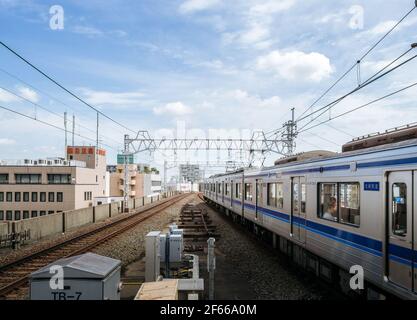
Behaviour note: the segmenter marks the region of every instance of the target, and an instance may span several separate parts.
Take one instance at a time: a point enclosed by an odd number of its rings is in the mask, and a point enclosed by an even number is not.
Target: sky
[[[279,128],[291,118],[290,109],[295,108],[296,119],[403,16],[416,4],[410,0],[308,0],[108,0],[70,1],[0,0],[0,40],[102,112],[135,131],[147,130],[155,138],[168,137],[184,131],[188,138],[202,137],[217,138],[249,138],[252,131],[263,130],[267,132]],[[95,144],[96,114],[27,66],[4,48],[0,48],[0,105],[58,126],[64,127],[63,114],[75,115],[76,130],[83,138],[75,136],[76,144]],[[354,137],[384,130],[417,121],[416,86],[399,94],[300,134],[297,139],[297,152],[319,149],[340,151],[342,145]],[[19,159],[64,156],[64,132],[6,111],[0,111],[0,159]],[[407,50],[416,38],[417,10],[414,10],[395,31],[375,48],[361,63],[359,82],[364,81]],[[318,123],[409,85],[415,81],[417,60],[409,63],[346,99],[313,123]],[[108,163],[115,163],[117,150],[122,148],[124,134],[134,134],[101,117],[99,128],[100,140],[108,151]],[[311,110],[316,110],[358,86],[358,69],[356,68]],[[138,154],[137,162],[154,161],[159,168],[165,156],[159,152],[153,159],[149,154]],[[190,152],[176,156],[180,161],[206,160],[207,156]],[[214,153],[209,155],[211,160],[235,156]],[[265,163],[270,164],[280,156],[272,153]],[[309,117],[297,125],[301,128],[313,118]],[[171,162],[175,156],[165,154]],[[404,59],[413,56],[413,50]]]

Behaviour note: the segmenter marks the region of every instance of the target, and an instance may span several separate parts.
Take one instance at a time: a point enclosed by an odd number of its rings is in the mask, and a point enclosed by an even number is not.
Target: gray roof
[[[66,279],[73,278],[88,278],[99,279],[107,277],[114,270],[121,265],[121,261],[107,257],[102,256],[92,253],[87,253],[82,255],[61,259],[42,268],[30,274],[32,279],[49,279],[52,275],[49,271],[52,266],[62,266],[64,271],[64,276]]]

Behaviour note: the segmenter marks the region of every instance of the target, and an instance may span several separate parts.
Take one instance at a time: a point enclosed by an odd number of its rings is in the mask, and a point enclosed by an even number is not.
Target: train
[[[212,176],[202,182],[200,188],[206,201],[251,230],[270,240],[273,246],[293,259],[296,263],[328,281],[338,284],[347,294],[358,293],[369,299],[384,299],[392,297],[416,300],[417,294],[417,126],[413,125],[359,138],[345,145],[340,153],[319,152],[309,152],[281,159],[271,167],[245,168],[228,173]],[[351,286],[352,269],[359,267],[363,270],[364,287],[354,291]]]

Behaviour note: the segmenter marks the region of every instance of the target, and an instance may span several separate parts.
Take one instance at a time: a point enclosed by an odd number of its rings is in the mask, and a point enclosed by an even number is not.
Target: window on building
[[[252,201],[253,197],[252,192],[252,184],[248,183],[246,183],[245,186],[245,200],[250,201]]]
[[[29,211],[23,211],[23,219],[29,219]]]
[[[340,211],[340,222],[357,226],[361,225],[360,224],[360,183],[340,183],[339,186]]]
[[[28,192],[24,192],[23,195],[23,201],[25,202],[29,202],[30,198],[30,193]]]
[[[13,193],[11,192],[7,192],[6,195],[6,201],[8,202],[12,202],[13,200]]]
[[[9,182],[9,175],[7,174],[0,174],[0,184],[8,184]]]
[[[4,192],[0,192],[0,202],[4,202]]]
[[[48,184],[71,184],[71,174],[48,174]]]
[[[54,211],[48,211],[48,215],[51,215],[55,213]]]
[[[11,221],[13,220],[13,212],[11,211],[6,211],[6,220]]]
[[[319,217],[328,220],[334,221],[338,221],[338,210],[337,183],[320,183],[319,186],[320,193],[319,200]]]
[[[46,215],[46,211],[40,211],[40,216],[45,216]]]
[[[21,193],[19,192],[15,192],[15,202],[21,202]]]
[[[394,183],[392,187],[392,230],[393,234],[397,236],[404,237],[407,235],[407,185],[404,183]]]
[[[15,211],[15,218],[16,222],[17,220],[21,220],[21,211]]]
[[[40,192],[40,202],[46,202],[46,192]]]
[[[0,221],[3,221],[4,219],[4,211],[0,210]]]
[[[38,212],[36,211],[32,211],[31,213],[31,217],[34,218],[38,217]]]
[[[41,184],[41,174],[15,174],[16,184]]]
[[[63,202],[63,193],[61,192],[57,192],[57,202]]]
[[[38,193],[36,192],[32,192],[32,196],[31,199],[32,197],[32,202],[37,202],[38,200]]]
[[[53,192],[49,192],[48,195],[48,202],[54,202],[55,200],[55,193]]]

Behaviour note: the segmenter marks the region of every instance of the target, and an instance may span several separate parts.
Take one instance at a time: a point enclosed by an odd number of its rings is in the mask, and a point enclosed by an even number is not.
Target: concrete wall
[[[105,205],[102,205],[95,207],[95,220],[96,222],[103,221],[109,218],[110,203]]]
[[[8,223],[0,223],[0,236],[4,236],[8,234]]]
[[[15,232],[22,232],[26,230],[30,230],[31,240],[38,240],[45,237],[53,235],[63,233],[63,216],[62,218],[63,213],[57,213],[55,214],[49,215],[30,219],[11,222],[11,224],[15,223]],[[12,230],[12,227],[9,229]]]
[[[1,223],[0,221],[0,235],[6,235],[15,232],[21,232],[30,230],[31,240],[38,240],[42,238],[62,233],[65,227],[65,231],[71,230],[77,228],[93,223],[93,207],[63,212],[40,217],[17,221],[12,221]],[[113,203],[95,207],[95,218],[96,222],[104,220],[108,218],[110,213],[112,218],[122,213],[122,202],[113,202]],[[139,208],[143,206],[143,199],[139,197],[136,201],[136,207]],[[150,204],[152,199],[145,197],[145,204]],[[154,197],[154,204],[157,200],[157,197]],[[133,199],[131,203],[133,206]],[[174,194],[169,195],[173,196]]]
[[[93,207],[88,207],[90,208],[81,209],[73,211],[65,212],[65,229],[66,231],[82,226],[92,223],[93,223]]]
[[[110,204],[111,208],[111,217],[113,217],[121,213],[121,203],[119,202],[115,202]]]

